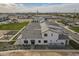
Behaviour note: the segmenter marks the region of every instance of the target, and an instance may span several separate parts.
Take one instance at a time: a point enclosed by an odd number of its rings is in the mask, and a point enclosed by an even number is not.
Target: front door
[[[34,45],[35,44],[35,40],[31,40],[31,44]]]

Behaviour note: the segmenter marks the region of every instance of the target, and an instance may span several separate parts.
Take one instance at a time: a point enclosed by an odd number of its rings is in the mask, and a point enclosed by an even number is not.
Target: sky
[[[0,4],[0,13],[11,13],[22,12],[26,13],[31,12],[37,12],[37,10],[40,12],[79,12],[79,3],[11,3],[13,4],[9,3],[5,3],[7,4]]]

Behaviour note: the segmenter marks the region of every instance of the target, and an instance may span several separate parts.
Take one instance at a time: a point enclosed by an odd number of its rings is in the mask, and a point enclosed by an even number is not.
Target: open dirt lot
[[[36,51],[24,50],[11,50],[13,51],[8,51],[0,52],[0,56],[79,56],[79,52],[65,52],[59,51],[61,52],[56,51],[58,52],[54,51]]]
[[[0,30],[0,38],[2,36],[10,30]]]
[[[3,34],[9,33],[14,31],[15,32],[17,30],[0,30],[0,40],[5,40],[7,40],[7,38],[6,39],[4,38],[7,37],[8,37],[8,39],[11,37],[11,35],[7,36]]]

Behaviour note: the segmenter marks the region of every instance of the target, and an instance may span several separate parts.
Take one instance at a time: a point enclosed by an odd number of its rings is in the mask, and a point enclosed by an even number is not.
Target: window
[[[24,43],[28,43],[28,40],[24,40]]]
[[[31,40],[31,44],[34,45],[35,44],[35,40]]]
[[[61,44],[64,44],[62,41]]]
[[[44,40],[44,43],[47,43],[47,40]]]
[[[50,35],[53,36],[53,33]]]
[[[41,40],[38,40],[39,43],[41,43]]]
[[[45,32],[44,36],[47,37],[47,34]]]

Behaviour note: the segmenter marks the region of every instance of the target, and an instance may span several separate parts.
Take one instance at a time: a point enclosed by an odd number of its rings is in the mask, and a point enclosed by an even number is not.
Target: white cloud
[[[10,13],[21,12],[25,12],[27,10],[25,9],[20,8],[16,5],[18,4],[0,4],[0,13],[8,13],[6,12]]]
[[[38,8],[39,12],[79,12],[79,6],[78,8],[79,4],[75,3],[77,4],[62,4],[58,5],[60,4],[55,5],[51,5],[45,6],[35,7],[31,9],[28,10],[32,11],[36,11]]]
[[[37,8],[39,12],[79,12],[79,7],[78,6],[79,6],[79,4],[78,3],[74,3],[72,4],[71,2],[70,4],[55,4],[54,6],[53,4],[49,4],[48,6],[47,5],[45,6],[44,4],[43,6],[39,6],[37,7],[37,6],[30,8],[29,7],[24,8],[25,7],[23,4],[19,4],[19,7],[18,4],[0,4],[0,13],[2,12],[2,13],[6,13],[7,11],[8,13],[13,13],[13,12],[36,12],[37,11]],[[24,6],[24,7],[23,7]],[[23,8],[22,8],[23,7]]]

